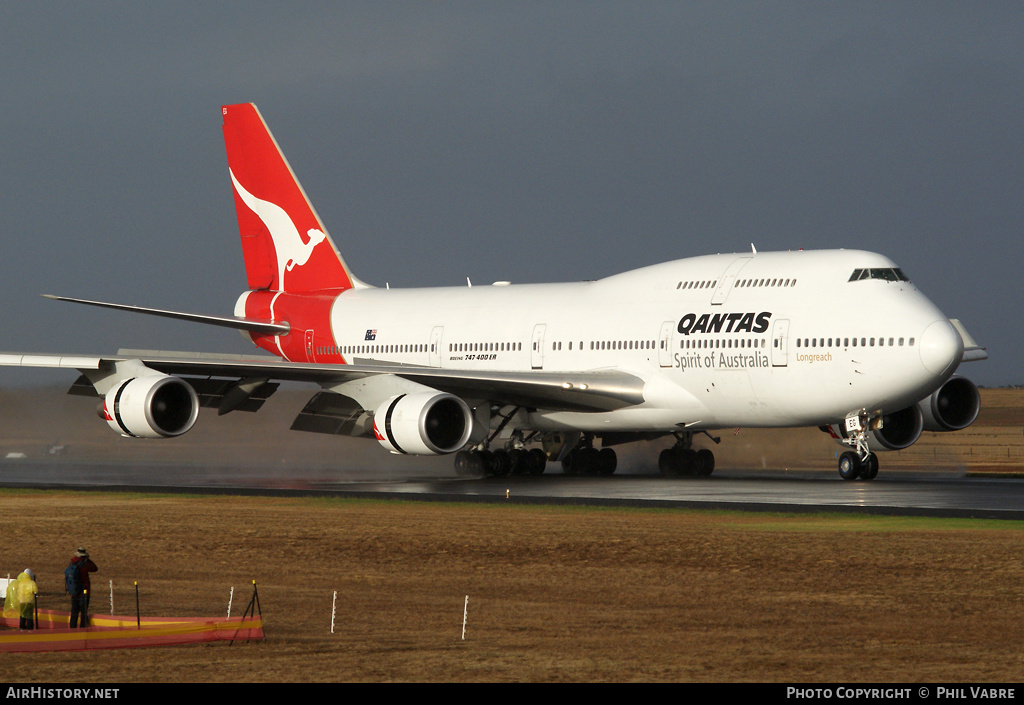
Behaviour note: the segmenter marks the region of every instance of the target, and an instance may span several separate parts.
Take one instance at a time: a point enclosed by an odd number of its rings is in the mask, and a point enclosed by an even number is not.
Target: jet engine
[[[931,431],[957,431],[966,428],[976,420],[980,410],[980,394],[975,384],[966,378],[955,376],[947,381],[936,391],[918,404],[924,419],[924,429]]]
[[[162,438],[179,436],[191,429],[197,418],[200,404],[196,392],[188,383],[177,377],[157,373],[122,381],[106,393],[101,414],[111,428],[124,435],[145,438]]]
[[[445,454],[460,450],[469,440],[473,425],[473,416],[468,406],[462,399],[447,393],[428,391],[391,397],[376,410],[374,417],[374,433],[379,443],[388,450],[395,453],[424,455]]]

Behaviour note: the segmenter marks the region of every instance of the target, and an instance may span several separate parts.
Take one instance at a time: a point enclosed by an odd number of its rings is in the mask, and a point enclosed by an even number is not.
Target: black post
[[[246,608],[243,614],[243,620],[250,616],[250,612],[254,617],[258,610],[261,618],[263,617],[259,603],[258,593],[255,580],[253,580],[253,593],[249,603]],[[234,638],[229,642],[229,646],[233,644]],[[266,641],[264,627],[264,642]]]
[[[136,607],[137,619],[137,629],[141,629],[141,625],[139,605],[139,597],[138,584],[136,580],[134,584],[135,588]]]

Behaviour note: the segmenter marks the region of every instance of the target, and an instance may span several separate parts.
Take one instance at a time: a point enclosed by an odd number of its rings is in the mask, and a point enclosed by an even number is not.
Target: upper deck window
[[[859,269],[854,270],[848,281],[855,281],[867,279],[879,279],[892,282],[900,281],[910,282],[909,278],[904,274],[900,268],[871,268]]]

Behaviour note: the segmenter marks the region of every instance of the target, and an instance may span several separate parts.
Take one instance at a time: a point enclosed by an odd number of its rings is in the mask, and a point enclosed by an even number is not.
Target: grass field
[[[132,582],[139,582],[143,614],[150,616],[214,616],[224,614],[232,585],[237,615],[256,579],[266,625],[267,643],[168,647],[82,653],[14,654],[5,656],[5,671],[31,682],[572,681],[746,681],[750,682],[1019,681],[1024,673],[1023,525],[1019,522],[655,510],[212,496],[197,497],[22,490],[0,492],[0,533],[4,544],[2,573],[32,567],[40,578],[41,606],[62,607],[60,583],[69,553],[78,545],[86,545],[101,569],[94,577],[94,611],[108,612],[108,581],[113,581],[116,612],[133,612]],[[333,592],[338,594],[335,634],[330,633]],[[462,639],[463,608],[468,595],[467,630]]]

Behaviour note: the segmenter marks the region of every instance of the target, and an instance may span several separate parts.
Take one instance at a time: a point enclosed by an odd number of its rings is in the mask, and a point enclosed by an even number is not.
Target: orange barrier
[[[143,618],[138,623],[134,616],[91,616],[90,627],[74,629],[68,628],[70,613],[53,610],[38,610],[39,629],[31,630],[18,630],[18,619],[0,617],[0,624],[16,631],[0,631],[0,652],[59,651],[160,646],[223,640],[238,641],[265,638],[261,616],[227,618]]]

